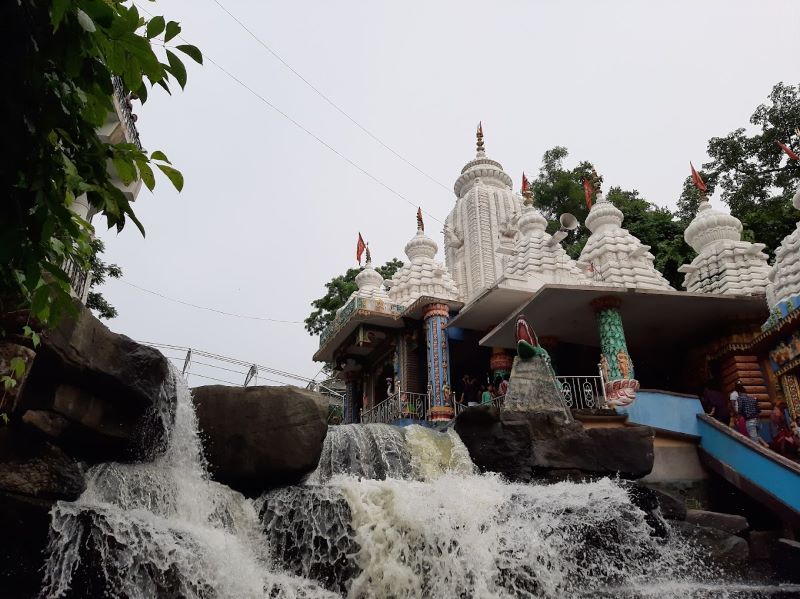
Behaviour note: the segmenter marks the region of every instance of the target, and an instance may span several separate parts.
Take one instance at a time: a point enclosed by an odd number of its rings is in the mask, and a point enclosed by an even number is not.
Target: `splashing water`
[[[177,409],[166,453],[153,462],[140,464],[101,464],[90,469],[87,476],[87,489],[75,503],[59,502],[52,511],[50,554],[46,564],[43,597],[111,596],[138,599],[157,597],[195,598],[204,597],[331,597],[330,593],[310,581],[298,579],[275,570],[268,562],[255,505],[240,494],[208,479],[197,432],[197,424],[189,392],[181,378],[174,373],[178,391]]]
[[[584,484],[562,483],[545,486],[509,484],[492,475],[478,475],[455,431],[440,433],[417,425],[404,429],[383,425],[347,425],[330,428],[318,469],[306,484],[275,490],[254,501],[209,480],[200,447],[192,404],[186,386],[179,380],[177,408],[166,454],[146,464],[101,464],[89,470],[87,490],[75,503],[60,502],[53,508],[50,553],[42,597],[290,598],[454,597],[500,599],[518,597],[731,598],[789,596],[785,587],[710,584],[714,573],[701,563],[692,547],[677,537],[662,540],[654,537],[643,512],[633,505],[625,488],[609,479]]]

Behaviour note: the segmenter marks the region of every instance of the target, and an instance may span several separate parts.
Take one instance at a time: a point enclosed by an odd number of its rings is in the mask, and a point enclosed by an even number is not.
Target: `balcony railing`
[[[136,126],[134,116],[130,108],[129,99],[124,87],[122,79],[115,75],[112,80],[114,91],[114,97],[119,110],[120,120],[125,130],[127,140],[141,150],[142,146]]]
[[[84,304],[88,296],[88,292],[90,283],[90,273],[82,268],[71,256],[64,261],[62,268],[69,279],[72,290],[77,298]]]
[[[361,412],[361,423],[390,423],[402,419],[425,420],[430,410],[430,395],[427,394],[399,391],[394,393],[385,400],[368,409]]]
[[[606,402],[605,385],[602,374],[591,376],[559,376],[557,379],[566,406],[571,409],[599,409],[607,407]]]

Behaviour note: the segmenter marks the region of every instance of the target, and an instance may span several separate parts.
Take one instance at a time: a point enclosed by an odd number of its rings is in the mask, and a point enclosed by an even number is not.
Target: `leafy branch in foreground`
[[[0,214],[0,312],[28,311],[28,322],[42,328],[54,326],[60,317],[74,309],[70,294],[70,281],[62,265],[71,260],[87,271],[95,255],[91,224],[69,209],[84,193],[93,213],[103,216],[108,226],[121,231],[130,220],[144,235],[144,228],[135,215],[128,197],[115,185],[116,178],[127,186],[139,177],[150,191],[155,187],[154,169],[163,173],[178,191],[183,187],[183,177],[162,151],[145,152],[136,142],[111,143],[100,138],[98,132],[115,109],[113,78],[119,78],[126,90],[145,102],[151,89],[156,85],[169,92],[173,80],[183,88],[186,83],[186,68],[174,50],[202,63],[202,53],[192,45],[179,45],[167,50],[166,45],[181,32],[179,23],[155,16],[145,21],[134,5],[115,0],[20,0],[2,3],[0,15],[9,37],[5,92],[1,102],[6,162],[0,174],[5,207]],[[153,46],[163,46],[163,58],[157,55]]]

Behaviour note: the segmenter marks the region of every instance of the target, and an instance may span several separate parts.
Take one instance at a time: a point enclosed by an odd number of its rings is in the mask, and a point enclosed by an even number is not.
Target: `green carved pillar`
[[[621,315],[619,309],[622,301],[618,298],[611,296],[594,299],[591,304],[595,311],[601,347],[600,369],[605,381],[606,400],[609,407],[620,407],[629,405],[634,401],[636,392],[639,388],[639,383],[635,378],[633,363],[628,352]]]

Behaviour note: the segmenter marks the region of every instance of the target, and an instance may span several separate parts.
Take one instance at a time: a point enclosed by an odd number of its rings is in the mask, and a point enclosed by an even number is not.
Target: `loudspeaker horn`
[[[560,225],[562,230],[570,231],[574,230],[578,227],[579,223],[577,218],[573,215],[569,213],[563,213],[559,218]]]

